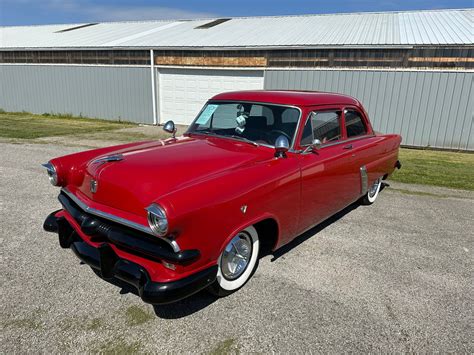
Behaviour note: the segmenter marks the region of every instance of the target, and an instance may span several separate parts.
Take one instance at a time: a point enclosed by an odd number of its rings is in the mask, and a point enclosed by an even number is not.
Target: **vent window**
[[[97,23],[88,23],[90,24],[86,24],[72,27],[57,31],[54,33],[60,33],[67,32],[83,28],[93,26],[99,24]]]
[[[195,27],[195,29],[206,29],[214,27],[220,24],[228,21],[232,19],[229,18],[225,18],[221,19],[218,19],[207,23],[199,26]]]

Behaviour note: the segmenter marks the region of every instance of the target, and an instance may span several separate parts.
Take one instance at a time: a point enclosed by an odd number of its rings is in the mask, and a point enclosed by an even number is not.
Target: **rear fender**
[[[382,149],[375,160],[367,164],[366,167],[368,178],[368,187],[376,180],[381,177],[391,175],[396,168],[398,160],[399,146],[401,142],[401,136],[397,135],[384,135],[385,140],[381,142],[383,148]]]
[[[396,163],[398,159],[398,151],[394,151],[389,154],[386,154],[382,157],[374,161],[367,164],[366,166],[368,178],[368,186],[370,186],[374,181],[383,176],[392,174],[396,167]]]

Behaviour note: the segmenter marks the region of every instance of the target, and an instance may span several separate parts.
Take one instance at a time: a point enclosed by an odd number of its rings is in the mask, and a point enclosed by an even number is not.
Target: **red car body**
[[[275,148],[264,145],[255,146],[244,141],[216,136],[189,134],[173,139],[134,143],[83,152],[53,159],[49,162],[55,169],[57,185],[61,187],[60,200],[64,208],[51,214],[45,221],[45,230],[59,233],[61,245],[70,248],[105,279],[119,279],[135,286],[145,301],[156,304],[172,302],[193,294],[215,281],[217,261],[223,250],[235,234],[249,226],[257,226],[262,243],[274,250],[361,198],[375,180],[388,177],[398,165],[398,150],[401,140],[400,135],[375,133],[365,111],[359,101],[349,96],[327,93],[271,91],[244,91],[216,95],[209,102],[256,102],[295,107],[301,112],[293,144],[283,156],[275,156]],[[348,139],[343,114],[340,139],[308,152],[300,144],[303,128],[310,113],[330,109],[344,112],[349,109],[359,111],[366,127],[366,134]],[[168,230],[165,236],[155,236],[150,230],[146,208],[154,203],[159,204],[167,215]]]

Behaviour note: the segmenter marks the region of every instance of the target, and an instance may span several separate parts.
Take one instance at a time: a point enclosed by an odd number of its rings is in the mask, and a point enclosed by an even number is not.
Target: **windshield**
[[[213,134],[248,141],[259,144],[264,144],[274,146],[277,138],[282,135],[286,136],[291,146],[300,115],[300,110],[292,107],[280,106],[268,104],[240,102],[209,102],[203,109],[188,130],[188,133],[192,133]]]

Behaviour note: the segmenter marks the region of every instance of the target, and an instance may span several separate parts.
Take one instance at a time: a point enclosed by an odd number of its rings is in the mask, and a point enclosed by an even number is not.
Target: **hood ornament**
[[[91,179],[90,184],[90,189],[91,193],[96,193],[98,188],[98,183],[95,179]]]
[[[91,164],[102,164],[108,162],[115,162],[123,160],[123,155],[121,154],[116,154],[108,156],[102,157],[101,157],[92,161]]]

